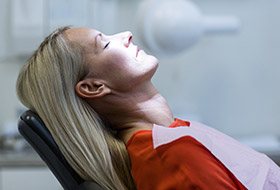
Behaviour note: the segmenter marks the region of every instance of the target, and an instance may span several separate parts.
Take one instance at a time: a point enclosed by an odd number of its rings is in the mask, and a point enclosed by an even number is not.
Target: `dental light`
[[[219,33],[232,33],[238,31],[240,24],[239,20],[235,17],[231,16],[225,16],[221,17],[215,16],[204,16],[195,4],[188,0],[146,0],[139,5],[138,16],[138,29],[137,29],[139,37],[145,46],[155,55],[164,57],[177,54],[193,46],[204,34]]]

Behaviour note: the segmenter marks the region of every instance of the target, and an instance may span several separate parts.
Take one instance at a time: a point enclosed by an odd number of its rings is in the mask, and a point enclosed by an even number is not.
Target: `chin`
[[[151,63],[157,66],[158,66],[159,62],[159,61],[155,56],[151,55],[147,55],[147,62]]]
[[[149,74],[151,78],[152,78],[155,73],[156,72],[159,65],[159,61],[156,57],[152,56],[151,55],[149,62],[150,65],[151,63],[151,66]]]

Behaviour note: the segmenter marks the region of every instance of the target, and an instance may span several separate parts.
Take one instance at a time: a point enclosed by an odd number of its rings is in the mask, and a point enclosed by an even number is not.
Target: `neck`
[[[92,107],[104,118],[117,130],[118,130],[121,138],[126,142],[137,131],[146,129],[151,130],[154,123],[155,124],[165,126],[169,126],[173,121],[173,116],[169,107],[166,101],[158,92],[151,83],[149,83],[137,88],[125,93],[119,92],[113,92],[109,95],[100,100],[91,103]]]

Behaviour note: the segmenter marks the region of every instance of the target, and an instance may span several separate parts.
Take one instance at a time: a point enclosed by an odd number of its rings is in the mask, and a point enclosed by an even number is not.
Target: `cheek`
[[[125,84],[123,83],[129,81],[132,79],[135,72],[133,70],[132,60],[128,60],[130,59],[121,55],[109,55],[102,61],[99,74],[113,85],[115,86],[119,84]]]
[[[123,53],[111,53],[110,55],[106,56],[105,63],[104,61],[104,66],[111,71],[111,74],[118,74],[129,75],[130,72],[132,72],[137,69],[137,65],[136,60],[135,60],[131,57]]]
[[[100,59],[99,66],[99,76],[104,79],[108,82],[110,83],[111,87],[119,89],[126,88],[130,88],[132,87],[144,79],[151,78],[153,75],[156,69],[156,65],[154,59],[153,61],[149,60],[145,60],[145,62],[139,62],[134,58],[133,57],[128,55],[128,54],[118,52],[114,53],[111,52],[110,54],[107,54],[102,57],[102,62]]]

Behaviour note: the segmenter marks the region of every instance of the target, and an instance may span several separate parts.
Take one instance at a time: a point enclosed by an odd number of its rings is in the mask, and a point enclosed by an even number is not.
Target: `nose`
[[[130,43],[132,42],[132,38],[133,36],[131,32],[127,31],[128,32],[123,32],[122,35],[122,39],[125,46],[125,47],[129,47]]]
[[[115,34],[110,37],[111,39],[115,39],[119,41],[121,41],[121,42],[125,47],[129,47],[130,43],[132,42],[132,38],[133,36],[131,32],[129,31],[125,31],[127,32],[123,32]]]

